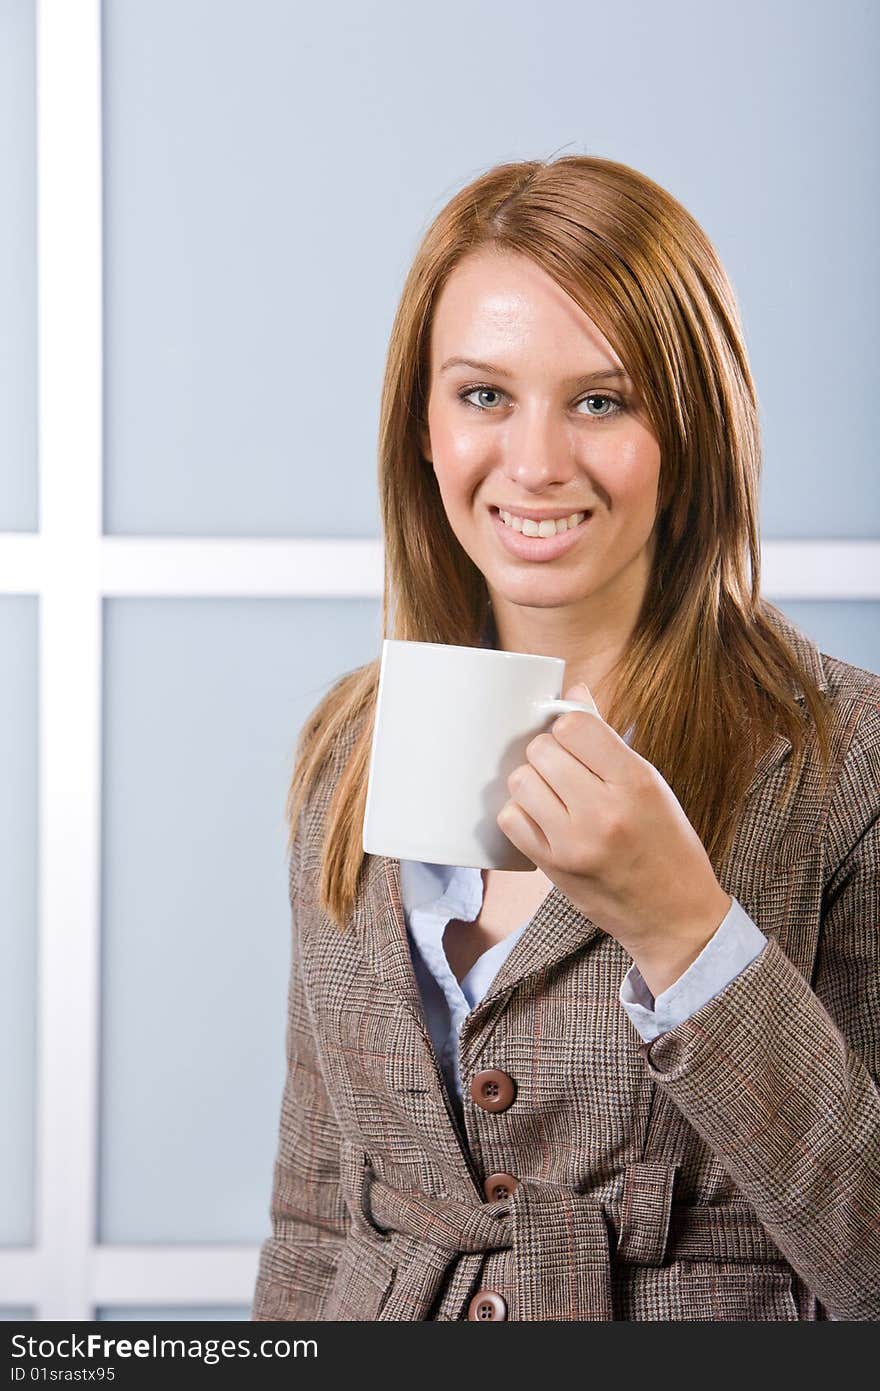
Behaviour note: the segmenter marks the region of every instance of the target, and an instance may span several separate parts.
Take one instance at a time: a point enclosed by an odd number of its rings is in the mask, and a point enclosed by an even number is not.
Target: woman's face
[[[440,295],[433,320],[427,436],[422,432],[423,453],[433,466],[449,522],[463,549],[486,578],[495,611],[510,605],[571,610],[564,622],[617,617],[631,624],[636,618],[650,570],[661,453],[613,349],[592,321],[542,269],[520,254],[483,251],[470,255],[455,268]],[[531,538],[505,526],[498,509],[547,518],[589,512],[588,518],[563,536]]]

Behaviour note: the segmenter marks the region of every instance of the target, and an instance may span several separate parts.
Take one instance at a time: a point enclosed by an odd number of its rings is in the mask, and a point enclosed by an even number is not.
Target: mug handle
[[[597,714],[601,718],[600,712],[592,701],[588,704],[582,702],[560,699],[553,699],[541,700],[534,702],[534,706],[546,714],[558,714],[570,711],[580,711]]]

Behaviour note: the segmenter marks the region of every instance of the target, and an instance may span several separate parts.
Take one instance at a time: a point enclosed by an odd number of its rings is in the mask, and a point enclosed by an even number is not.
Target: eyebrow
[[[465,366],[476,370],[503,377],[510,377],[515,375],[499,366],[486,362],[457,356],[453,356],[445,361],[439,371],[444,372],[455,366]],[[586,381],[602,381],[613,380],[630,381],[628,374],[621,367],[582,373],[566,380],[566,385],[572,385]]]

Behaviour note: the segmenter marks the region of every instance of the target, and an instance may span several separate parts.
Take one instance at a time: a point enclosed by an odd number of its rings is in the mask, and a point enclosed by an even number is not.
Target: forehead
[[[554,355],[572,356],[587,366],[622,366],[619,357],[593,320],[550,275],[528,257],[513,252],[484,249],[466,256],[451,272],[436,302],[431,329],[431,366],[436,370],[449,352],[488,358],[494,353],[522,353],[532,344],[543,353],[552,340]]]

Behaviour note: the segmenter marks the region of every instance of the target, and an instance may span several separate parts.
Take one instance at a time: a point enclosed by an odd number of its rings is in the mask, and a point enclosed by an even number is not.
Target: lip
[[[559,520],[581,511],[593,511],[579,506],[570,506],[566,508],[537,512],[527,509],[520,509],[516,507],[501,507],[497,505],[492,505],[492,511],[504,511],[511,515],[524,519],[528,518],[537,522],[545,520]]]
[[[493,507],[491,511],[492,524],[498,533],[500,542],[511,555],[521,559],[540,562],[553,560],[569,551],[578,541],[586,529],[593,515],[592,511],[574,528],[547,538],[535,537],[528,537],[508,526],[501,520],[498,509]]]

